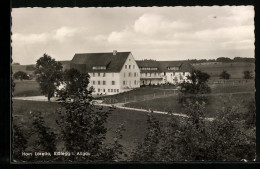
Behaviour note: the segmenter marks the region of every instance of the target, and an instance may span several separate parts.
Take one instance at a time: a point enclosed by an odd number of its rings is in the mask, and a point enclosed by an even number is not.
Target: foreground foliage
[[[184,110],[189,117],[188,119],[178,120],[170,114],[169,118],[166,123],[159,123],[152,115],[149,115],[148,120],[149,127],[147,129],[146,135],[142,143],[141,141],[134,151],[133,150],[132,160],[137,161],[182,161],[186,160],[191,161],[239,161],[244,159],[251,160],[255,160],[255,137],[248,137],[243,130],[246,122],[239,118],[234,118],[237,114],[239,106],[232,106],[226,105],[223,109],[219,111],[219,116],[212,121],[208,120],[204,118],[205,108],[205,104],[195,103],[190,102]],[[253,125],[251,125],[251,129],[255,130]]]

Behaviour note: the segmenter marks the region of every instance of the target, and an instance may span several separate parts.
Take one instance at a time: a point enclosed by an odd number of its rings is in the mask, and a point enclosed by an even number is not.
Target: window
[[[92,69],[95,70],[106,70],[106,66],[93,66]]]
[[[103,89],[103,92],[105,92],[105,89]]]
[[[128,60],[131,61],[131,59]]]
[[[100,85],[100,81],[98,81],[98,85]]]
[[[112,85],[115,85],[115,81],[112,81]]]
[[[185,72],[183,72],[183,75],[185,75]]]
[[[111,89],[111,92],[113,92],[113,89]]]
[[[146,78],[147,77],[147,73],[145,73]]]
[[[119,92],[119,89],[117,89],[117,92]]]
[[[93,85],[95,85],[95,81],[93,81]]]
[[[116,89],[114,89],[114,92],[116,92]]]
[[[171,67],[167,67],[168,70],[179,70],[179,67],[175,66]]]
[[[131,77],[131,72],[129,72],[129,77]]]
[[[100,72],[98,72],[98,78],[100,76]]]
[[[136,72],[134,72],[134,77],[136,77]]]
[[[129,69],[131,69],[131,65],[129,65]]]
[[[98,89],[98,92],[100,92],[100,89]]]
[[[93,77],[95,77],[95,73],[93,73]]]
[[[175,72],[173,72],[173,77],[175,74]]]
[[[125,65],[125,69],[127,69],[127,65]]]
[[[135,86],[136,84],[136,79],[134,82]]]
[[[123,81],[123,85],[125,85],[125,81]]]
[[[105,75],[107,74],[103,73],[103,77],[107,76]]]
[[[103,85],[106,85],[106,81],[103,81]]]
[[[110,92],[110,89],[108,89],[108,92]]]

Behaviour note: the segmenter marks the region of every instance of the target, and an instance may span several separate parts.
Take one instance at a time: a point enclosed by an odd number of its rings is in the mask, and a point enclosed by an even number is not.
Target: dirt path
[[[109,104],[104,104],[96,102],[95,105],[99,106],[110,107],[114,107],[119,109],[123,109],[136,111],[143,112],[151,112],[151,110],[135,108],[125,107],[124,104],[126,103]],[[48,101],[47,98],[48,97],[42,96],[35,96],[31,97],[13,97],[13,99],[17,100],[21,100],[38,101]],[[188,118],[190,116],[188,116],[184,114],[176,113],[172,113],[172,115],[180,117]],[[158,111],[153,111],[154,113],[161,114],[168,114],[168,112]],[[213,118],[205,118],[205,120],[211,121],[215,119]],[[56,102],[56,101],[53,97],[51,100],[52,102]]]

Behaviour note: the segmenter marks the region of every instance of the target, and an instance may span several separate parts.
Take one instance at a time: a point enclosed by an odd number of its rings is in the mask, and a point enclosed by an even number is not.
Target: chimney
[[[113,50],[113,55],[116,55],[117,54],[117,50]]]

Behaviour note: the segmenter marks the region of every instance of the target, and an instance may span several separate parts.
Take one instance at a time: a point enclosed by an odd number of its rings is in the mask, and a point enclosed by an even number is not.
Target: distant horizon
[[[149,60],[160,61],[181,61],[196,60],[216,60],[217,58],[221,58],[221,56],[216,58],[210,59],[204,59],[206,58],[198,59],[193,59],[177,60],[164,60],[148,59],[135,59],[135,61]],[[22,64],[18,62],[14,62],[13,60],[12,64],[17,64],[17,63],[21,65],[21,66],[34,65],[37,63],[35,62],[36,63]],[[73,56],[71,60],[57,60],[54,58],[52,58],[56,60],[54,61],[60,62],[71,61],[73,58]],[[255,59],[255,57],[246,57],[236,56],[236,57],[245,58],[251,59]],[[225,58],[234,59],[235,57],[231,58],[229,57],[223,57]],[[110,53],[108,52],[103,52],[106,53]]]

